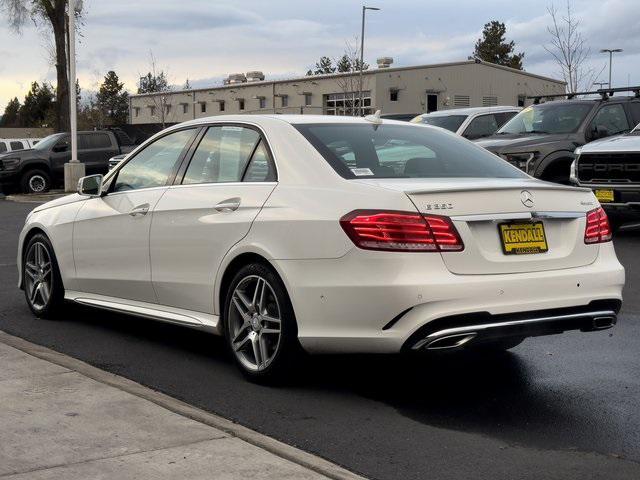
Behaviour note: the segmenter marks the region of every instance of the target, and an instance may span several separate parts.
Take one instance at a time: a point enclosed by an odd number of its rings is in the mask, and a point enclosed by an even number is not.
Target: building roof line
[[[129,95],[135,98],[149,96],[154,96],[160,94],[183,94],[205,92],[249,86],[267,86],[275,84],[284,84],[299,81],[312,81],[316,79],[323,79],[338,78],[347,76],[358,75],[359,71],[355,71],[294,77],[293,78],[243,82],[231,84],[206,87],[194,89],[186,89],[172,90],[164,92],[159,92],[136,94]],[[478,59],[470,60],[432,64],[395,67],[377,68],[363,71],[363,75],[373,75],[386,72],[393,72],[425,68],[436,68],[468,65],[473,64],[478,64],[511,72],[560,84],[566,85],[566,82],[556,79],[488,62]]]

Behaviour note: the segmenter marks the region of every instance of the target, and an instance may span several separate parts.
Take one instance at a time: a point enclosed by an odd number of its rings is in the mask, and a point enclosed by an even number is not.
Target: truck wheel
[[[27,193],[34,194],[47,192],[50,188],[51,182],[49,174],[46,171],[37,169],[27,171],[22,175],[20,184],[23,193]]]

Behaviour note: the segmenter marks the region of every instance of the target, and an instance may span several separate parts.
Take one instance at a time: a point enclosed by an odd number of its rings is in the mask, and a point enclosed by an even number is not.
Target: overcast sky
[[[361,1],[349,0],[178,0],[85,0],[85,18],[78,50],[78,75],[82,89],[94,91],[107,70],[114,69],[129,89],[134,92],[137,78],[149,70],[149,57],[152,50],[159,67],[167,71],[171,82],[181,86],[188,77],[193,86],[206,86],[217,83],[228,73],[262,70],[268,78],[303,75],[320,55],[340,57],[346,42],[359,35]],[[551,22],[546,10],[550,0],[369,0],[369,5],[381,7],[381,11],[368,13],[365,52],[366,61],[374,65],[378,56],[393,56],[396,66],[463,60],[471,53],[484,23],[496,19],[507,23],[507,37],[516,42],[517,50],[525,52],[524,66],[527,71],[557,77],[559,73],[542,46],[550,40],[545,28]],[[640,24],[637,0],[573,0],[573,5],[592,50],[591,62],[599,71],[609,58],[597,52],[601,48],[623,48],[625,52],[615,57],[613,83],[617,86],[640,84]],[[0,113],[10,98],[17,96],[21,101],[33,80],[55,80],[55,70],[49,59],[47,40],[29,24],[20,36],[12,33],[3,20],[0,31]],[[609,74],[606,68],[600,77],[604,81]],[[564,6],[564,0],[555,0],[557,6]]]

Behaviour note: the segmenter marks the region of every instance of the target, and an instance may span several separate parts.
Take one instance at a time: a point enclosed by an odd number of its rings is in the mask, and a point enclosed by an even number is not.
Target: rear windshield
[[[466,115],[437,116],[431,116],[427,115],[421,117],[421,122],[427,124],[443,128],[453,132],[457,131],[467,117]]]
[[[443,130],[408,124],[404,125],[332,124],[299,124],[294,126],[318,151],[343,178],[439,178],[452,177],[509,178],[526,178],[526,175],[497,156],[470,142]]]

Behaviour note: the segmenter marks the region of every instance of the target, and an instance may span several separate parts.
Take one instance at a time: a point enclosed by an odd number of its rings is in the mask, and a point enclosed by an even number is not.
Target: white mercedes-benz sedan
[[[78,193],[41,205],[30,213],[20,237],[18,257],[19,283],[35,316],[54,317],[66,301],[169,322],[224,335],[239,367],[250,379],[265,380],[281,374],[295,364],[299,352],[360,352],[383,353],[482,348],[512,348],[526,337],[560,333],[569,330],[594,331],[612,327],[621,305],[624,271],[615,254],[607,217],[590,190],[548,183],[534,179],[484,149],[440,128],[378,119],[377,115],[361,118],[319,116],[247,115],[204,118],[170,127],[148,140],[105,176],[87,176],[79,182]]]

